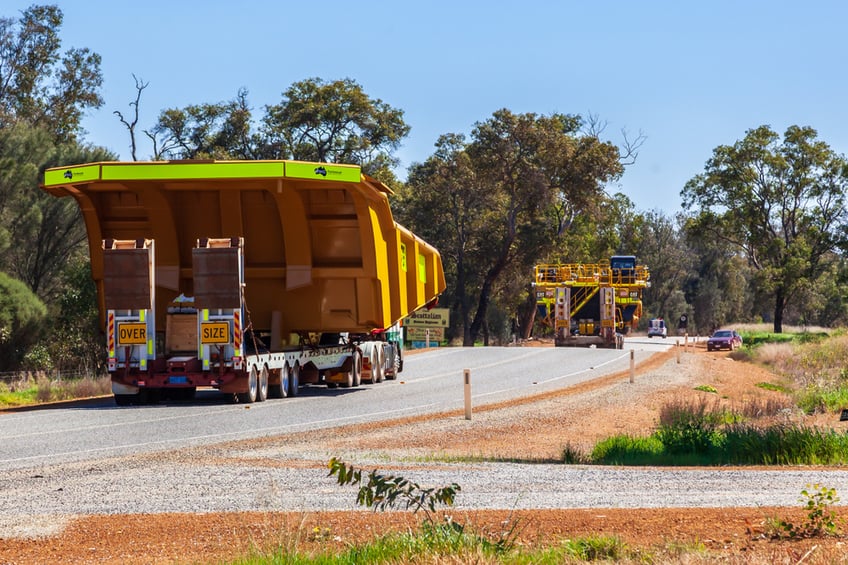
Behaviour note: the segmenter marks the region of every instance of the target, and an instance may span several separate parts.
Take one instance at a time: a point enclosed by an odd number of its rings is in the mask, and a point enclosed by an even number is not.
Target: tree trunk
[[[482,327],[490,300],[491,286],[488,276],[481,289],[476,311],[469,327],[466,333],[466,338],[463,345],[468,347],[473,346],[477,336],[478,336]]]
[[[525,301],[519,305],[518,314],[518,323],[519,329],[518,334],[521,339],[530,339],[537,311],[535,289],[531,287],[528,292]]]
[[[774,317],[774,333],[782,333],[782,328],[783,316],[786,303],[785,294],[785,290],[783,286],[778,286],[775,292]]]

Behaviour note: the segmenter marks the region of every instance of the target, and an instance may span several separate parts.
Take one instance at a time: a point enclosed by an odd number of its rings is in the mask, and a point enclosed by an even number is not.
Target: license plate
[[[170,384],[187,384],[188,382],[187,376],[172,376],[168,378],[169,385]]]
[[[230,342],[229,331],[229,323],[225,322],[210,322],[201,324],[201,344],[225,344]]]
[[[117,343],[120,345],[143,345],[147,343],[146,332],[146,323],[118,323],[118,336]]]

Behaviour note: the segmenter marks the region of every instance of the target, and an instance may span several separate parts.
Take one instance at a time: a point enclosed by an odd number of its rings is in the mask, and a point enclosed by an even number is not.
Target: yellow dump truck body
[[[192,250],[202,238],[244,238],[245,304],[251,323],[256,330],[276,330],[281,336],[299,332],[364,332],[386,328],[436,298],[446,288],[439,252],[393,220],[388,201],[391,189],[362,173],[357,166],[289,161],[175,161],[167,162],[102,162],[47,170],[42,188],[55,196],[72,196],[79,203],[88,233],[92,275],[98,287],[103,313],[103,240],[155,240],[155,298],[156,326],[164,328],[168,307],[179,295],[193,296]]]

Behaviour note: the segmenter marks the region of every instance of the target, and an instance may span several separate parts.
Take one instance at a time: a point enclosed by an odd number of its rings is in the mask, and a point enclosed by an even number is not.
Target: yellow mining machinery
[[[597,263],[545,264],[535,266],[533,283],[536,293],[537,319],[555,330],[555,345],[622,347],[624,335],[628,333],[637,322],[642,313],[642,291],[650,285],[648,267],[636,264],[635,256],[615,256]]]

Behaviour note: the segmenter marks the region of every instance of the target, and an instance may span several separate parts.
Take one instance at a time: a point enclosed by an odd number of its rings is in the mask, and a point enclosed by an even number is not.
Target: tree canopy
[[[745,255],[758,274],[757,281],[773,300],[774,331],[781,332],[786,304],[801,288],[821,275],[827,267],[825,260],[830,252],[844,248],[846,241],[846,209],[845,192],[848,187],[848,163],[825,143],[817,139],[817,132],[809,127],[790,126],[782,139],[768,125],[747,131],[745,138],[730,146],[717,146],[703,173],[688,181],[682,192],[685,210],[695,209],[687,227],[691,233],[728,242]]]
[[[62,53],[59,33],[63,20],[63,12],[55,5],[34,5],[22,12],[20,19],[0,18],[0,128],[22,122],[49,132],[56,142],[76,141],[81,130],[81,120],[86,109],[99,108],[104,103],[98,91],[102,83],[100,56],[86,48],[72,48]]]
[[[408,135],[410,128],[403,120],[403,112],[378,99],[370,98],[355,80],[345,79],[326,82],[318,77],[296,82],[284,91],[280,103],[266,106],[258,128],[254,127],[254,119],[246,88],[239,90],[236,98],[228,102],[206,103],[162,110],[154,128],[145,132],[154,144],[154,158],[285,159],[355,164],[360,165],[366,173],[388,182],[396,181],[393,171],[398,162],[394,155],[404,137]],[[133,124],[117,113],[130,132],[133,148],[135,144]],[[139,94],[148,85],[137,80],[136,85]],[[131,103],[137,107],[139,100]]]
[[[578,213],[592,213],[607,197],[603,186],[623,172],[617,147],[596,137],[579,133],[580,117],[557,114],[542,116],[531,113],[517,115],[503,108],[487,120],[476,124],[468,142],[463,135],[452,134],[440,137],[435,154],[423,163],[412,166],[400,208],[413,229],[441,250],[446,260],[446,274],[457,277],[450,305],[461,314],[465,346],[473,344],[485,324],[490,303],[505,273],[529,277],[533,265],[550,252]],[[444,214],[432,214],[436,205]]]

